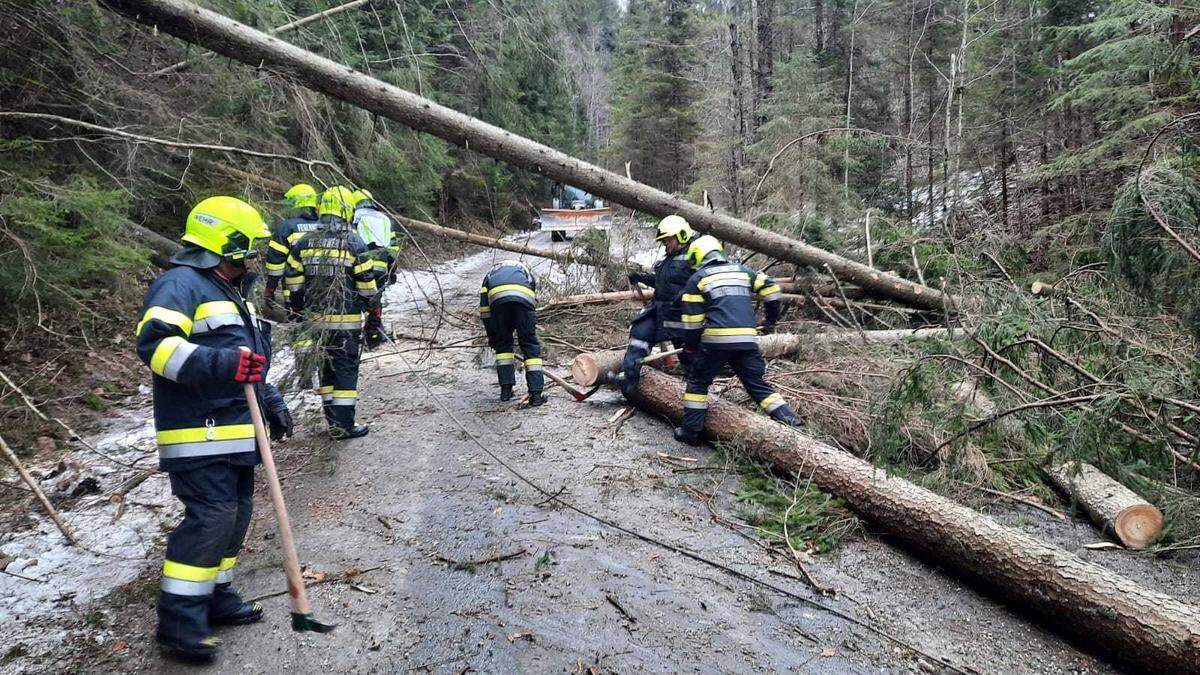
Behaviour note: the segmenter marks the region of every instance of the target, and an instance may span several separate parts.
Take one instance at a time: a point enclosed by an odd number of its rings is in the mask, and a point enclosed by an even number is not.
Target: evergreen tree
[[[631,2],[618,37],[615,59],[613,116],[615,128],[612,158],[618,165],[628,161],[634,178],[670,192],[681,192],[690,185],[693,174],[694,146],[699,130],[695,106],[701,96],[693,78],[701,56],[697,43],[696,6],[692,0],[639,0]]]

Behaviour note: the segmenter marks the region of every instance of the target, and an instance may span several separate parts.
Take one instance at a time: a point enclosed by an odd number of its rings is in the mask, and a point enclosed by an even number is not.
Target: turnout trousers
[[[683,403],[684,413],[681,426],[685,433],[698,436],[702,435],[708,407],[708,390],[721,368],[728,364],[751,396],[758,404],[759,408],[774,418],[784,421],[795,420],[795,414],[785,400],[765,381],[766,363],[758,349],[722,350],[701,346],[689,369]]]
[[[541,392],[544,387],[544,378],[541,346],[536,333],[536,310],[521,302],[506,302],[492,306],[491,313],[496,331],[494,346],[496,354],[496,367],[499,385],[515,385],[514,342],[514,332],[525,361],[525,376],[529,392]]]
[[[319,393],[322,399],[324,415],[329,425],[347,429],[354,428],[360,356],[361,330],[329,330],[323,332],[318,340],[320,350]]]
[[[640,361],[649,355],[655,343],[669,340],[676,349],[683,346],[682,340],[673,335],[673,331],[659,330],[656,318],[656,309],[652,306],[641,311],[631,322],[628,346],[622,364],[623,379],[621,383],[621,391],[629,397],[636,389],[640,380]],[[690,370],[690,358],[681,354],[681,360],[686,370]]]
[[[184,641],[196,641],[211,635],[210,619],[228,615],[238,610],[243,602],[232,588],[234,567],[252,516],[254,483],[252,466],[239,466],[224,458],[214,458],[213,462],[196,469],[169,473],[172,492],[185,505],[184,519],[168,536],[158,607],[158,634],[165,638]]]

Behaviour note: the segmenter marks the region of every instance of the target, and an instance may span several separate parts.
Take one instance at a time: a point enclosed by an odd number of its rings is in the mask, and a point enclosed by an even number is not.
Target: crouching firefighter
[[[487,334],[488,343],[495,351],[495,360],[498,379],[501,390],[500,401],[511,400],[515,383],[514,331],[524,357],[526,381],[529,395],[529,406],[539,406],[545,403],[543,363],[540,344],[536,334],[536,317],[535,304],[536,282],[530,270],[522,263],[515,261],[504,261],[497,264],[485,275],[480,292],[480,315]]]
[[[292,419],[278,389],[264,381],[271,353],[269,324],[260,321],[247,296],[256,276],[246,271],[246,261],[255,256],[254,242],[270,234],[257,210],[241,200],[224,196],[205,199],[187,217],[183,249],[172,258],[173,267],[150,284],[136,331],[138,355],[153,371],[153,407],[161,470],[168,473],[172,491],[185,505],[185,517],[168,537],[158,603],[157,641],[177,655],[189,659],[211,659],[221,644],[212,634],[212,626],[249,624],[262,619],[261,604],[244,602],[231,585],[237,558],[250,522],[253,500],[253,469],[260,459],[243,383],[257,383],[255,388],[270,425],[272,439],[291,434]]]
[[[391,218],[381,210],[368,190],[361,189],[353,192],[354,211],[353,222],[355,230],[367,247],[367,254],[373,261],[377,278],[381,300],[368,312],[363,331],[363,340],[369,350],[376,348],[385,341],[386,337],[382,322],[382,293],[385,287],[396,280],[396,263],[401,247],[395,233]]]
[[[765,302],[764,333],[772,333],[782,311],[780,287],[771,278],[725,257],[719,241],[707,234],[694,240],[687,253],[690,264],[695,270],[681,295],[684,350],[692,355],[683,402],[684,412],[681,426],[675,429],[675,439],[695,446],[701,442],[708,405],[708,390],[721,368],[728,364],[760,408],[779,422],[798,427],[801,422],[785,400],[765,381],[766,363],[758,347],[754,300],[756,296]]]
[[[353,210],[351,193],[346,187],[334,186],[323,193],[319,207],[320,227],[297,240],[291,247],[284,279],[291,311],[304,315],[305,326],[311,326],[314,349],[320,352],[319,390],[330,435],[336,439],[358,438],[367,435],[369,427],[355,424],[361,335],[363,314],[376,306],[378,299],[375,268],[360,237],[352,229]]]
[[[631,321],[629,342],[622,366],[621,390],[627,397],[636,391],[640,377],[641,362],[651,351],[654,344],[669,341],[677,348],[683,345],[680,296],[693,272],[687,258],[687,248],[696,235],[685,219],[677,215],[669,215],[658,224],[655,240],[664,246],[666,257],[655,265],[653,273],[629,273],[629,281],[653,287],[655,291],[653,302]],[[690,368],[690,363],[684,362],[685,368]]]

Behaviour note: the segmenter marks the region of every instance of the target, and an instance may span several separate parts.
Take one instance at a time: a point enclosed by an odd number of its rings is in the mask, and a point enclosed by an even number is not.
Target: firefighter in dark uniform
[[[480,292],[480,315],[487,334],[488,343],[495,351],[496,370],[501,391],[500,401],[511,401],[515,378],[514,331],[524,357],[525,371],[530,406],[539,406],[545,403],[543,366],[541,347],[536,334],[536,313],[535,308],[536,282],[530,270],[522,263],[515,261],[501,261],[485,275]]]
[[[311,185],[302,183],[292,186],[284,195],[284,202],[292,208],[293,215],[277,224],[272,232],[265,263],[267,278],[265,295],[268,301],[275,301],[275,293],[284,274],[286,261],[291,245],[307,232],[318,229],[318,193]]]
[[[367,247],[369,256],[374,262],[380,293],[395,280],[397,259],[401,248],[391,218],[381,210],[368,190],[360,189],[352,194],[354,205],[353,227]],[[374,349],[386,340],[382,322],[382,305],[378,302],[368,314],[364,327],[363,340],[368,349]]]
[[[344,187],[336,186],[323,192],[319,208],[320,228],[302,236],[291,246],[284,281],[287,290],[290,310],[304,316],[305,324],[313,329],[314,349],[320,349],[319,391],[330,433],[336,440],[364,437],[369,431],[367,425],[355,425],[355,412],[363,314],[370,311],[378,299],[374,263],[367,255],[366,245],[352,229],[353,209],[351,191]]]
[[[758,347],[754,298],[763,299],[765,306],[763,333],[772,333],[781,313],[781,290],[774,280],[726,257],[719,241],[708,235],[696,238],[688,249],[688,259],[695,270],[682,294],[682,317],[685,351],[692,355],[683,402],[684,412],[681,426],[675,429],[675,439],[691,445],[698,445],[701,441],[708,405],[708,389],[723,366],[729,365],[762,410],[785,425],[800,426],[800,421],[790,406],[765,380],[766,364]]]
[[[244,602],[232,586],[234,567],[251,518],[254,466],[261,462],[243,383],[254,383],[274,439],[291,433],[292,419],[277,389],[264,381],[271,352],[269,325],[258,318],[254,306],[246,298],[256,276],[246,272],[246,260],[255,256],[254,242],[270,234],[259,213],[247,203],[231,197],[211,197],[200,202],[187,217],[183,249],[171,259],[174,266],[149,286],[136,332],[138,355],[153,371],[153,407],[161,470],[169,474],[172,491],[186,506],[183,520],[168,537],[158,604],[157,641],[179,656],[190,659],[211,659],[221,644],[212,634],[212,626],[249,624],[262,619],[261,604]]]
[[[636,390],[640,376],[640,363],[651,351],[654,344],[669,341],[676,347],[682,347],[681,293],[694,271],[687,260],[687,248],[696,235],[685,219],[677,215],[669,215],[658,224],[655,240],[663,243],[667,257],[655,265],[653,273],[630,273],[629,282],[639,283],[655,288],[653,303],[640,312],[631,322],[629,342],[622,366],[621,390],[628,396]]]

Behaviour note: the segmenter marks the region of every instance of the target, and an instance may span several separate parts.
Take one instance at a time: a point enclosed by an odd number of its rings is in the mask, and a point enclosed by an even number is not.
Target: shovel
[[[337,625],[320,622],[313,616],[302,576],[298,557],[277,471],[263,417],[259,406],[256,392],[252,384],[246,382],[244,390],[254,425],[258,445],[261,453],[270,494],[280,528],[285,569],[292,608],[292,629],[297,632],[311,631],[321,633],[331,632]]]

